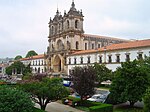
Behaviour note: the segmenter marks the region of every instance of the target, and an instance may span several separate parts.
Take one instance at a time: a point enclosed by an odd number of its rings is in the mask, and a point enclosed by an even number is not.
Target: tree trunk
[[[133,107],[135,103],[135,102],[130,101],[130,107]]]
[[[46,105],[40,105],[42,110],[45,110],[46,109]]]

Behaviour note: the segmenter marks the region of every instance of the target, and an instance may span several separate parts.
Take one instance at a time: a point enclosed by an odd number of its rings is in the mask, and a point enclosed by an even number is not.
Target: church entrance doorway
[[[61,60],[59,56],[57,55],[54,60],[54,63],[53,68],[54,72],[60,72],[61,70]]]

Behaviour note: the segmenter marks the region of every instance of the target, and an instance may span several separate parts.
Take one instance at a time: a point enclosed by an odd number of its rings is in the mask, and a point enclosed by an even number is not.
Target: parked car
[[[90,101],[91,101],[104,103],[107,97],[108,96],[100,94],[96,94],[94,95],[90,98],[86,99]]]
[[[105,103],[105,102],[107,98],[110,93],[109,91],[105,90],[99,90],[98,89],[97,94],[93,95],[92,97],[87,99],[87,100],[97,102]]]

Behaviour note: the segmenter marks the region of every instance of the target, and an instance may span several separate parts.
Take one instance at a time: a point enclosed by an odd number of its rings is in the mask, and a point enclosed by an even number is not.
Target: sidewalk
[[[67,105],[65,105],[55,102],[51,102],[53,103],[49,103],[46,108],[46,111],[49,112],[82,112],[84,111],[78,110]],[[35,107],[40,108],[38,104],[36,104]]]

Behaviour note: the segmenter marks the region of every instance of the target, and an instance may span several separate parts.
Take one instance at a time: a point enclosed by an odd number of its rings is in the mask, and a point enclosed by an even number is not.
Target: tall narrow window
[[[75,23],[75,28],[78,28],[78,20],[76,20]]]
[[[69,58],[69,64],[71,64],[71,58]]]
[[[102,63],[102,56],[99,56],[99,63]]]
[[[76,45],[76,49],[79,49],[79,42],[77,40]]]
[[[67,29],[69,29],[70,25],[69,24],[69,20],[67,20]]]
[[[139,54],[138,52],[138,57],[136,58],[140,59],[138,60],[143,59],[142,52],[140,52]]]
[[[126,54],[126,62],[130,61],[130,55],[128,54]]]
[[[54,32],[54,27],[52,25],[51,29],[51,33],[53,36]]]
[[[108,62],[111,63],[112,61],[111,55],[109,55],[108,58]]]
[[[76,58],[74,58],[74,64],[76,64]]]
[[[116,55],[116,62],[119,63],[120,61],[120,55]]]
[[[79,58],[81,59],[81,64],[83,64],[83,57]]]
[[[94,44],[92,44],[92,49],[94,49]]]
[[[98,46],[99,49],[101,47],[99,43]]]
[[[87,50],[87,43],[85,43],[85,50]]]
[[[86,57],[88,58],[87,63],[90,63],[90,56]]]
[[[61,29],[61,24],[59,22],[58,27],[59,32]]]

